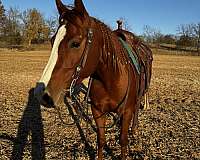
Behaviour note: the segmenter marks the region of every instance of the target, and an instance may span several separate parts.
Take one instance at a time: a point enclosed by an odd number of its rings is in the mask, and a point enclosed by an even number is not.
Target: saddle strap
[[[126,49],[128,56],[130,59],[132,63],[135,67],[138,74],[140,75],[141,71],[141,67],[139,62],[139,58],[138,58],[136,53],[135,55],[132,49],[129,45],[129,44],[125,42],[122,38],[119,37],[119,39],[123,47]]]

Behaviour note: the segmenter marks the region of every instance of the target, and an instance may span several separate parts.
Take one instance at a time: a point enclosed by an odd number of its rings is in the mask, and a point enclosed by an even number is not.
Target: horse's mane
[[[126,57],[124,55],[124,48],[120,45],[119,44],[119,38],[113,31],[110,27],[103,22],[97,19],[92,17],[92,18],[96,24],[97,28],[98,29],[102,32],[103,38],[103,45],[104,43],[103,50],[104,54],[102,55],[103,63],[107,65],[107,67],[112,67],[114,71],[117,71],[119,69],[118,66],[118,59],[123,65],[126,60]],[[112,66],[109,65],[111,64]]]

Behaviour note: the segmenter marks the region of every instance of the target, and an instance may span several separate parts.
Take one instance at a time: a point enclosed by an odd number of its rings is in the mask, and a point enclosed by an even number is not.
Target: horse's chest
[[[123,94],[123,90],[124,86],[120,85],[116,85],[107,89],[104,88],[103,84],[99,81],[95,79],[91,87],[91,96],[90,96],[95,108],[104,113],[107,112],[118,112],[117,109],[118,104],[120,100],[121,99],[122,99],[124,92]]]

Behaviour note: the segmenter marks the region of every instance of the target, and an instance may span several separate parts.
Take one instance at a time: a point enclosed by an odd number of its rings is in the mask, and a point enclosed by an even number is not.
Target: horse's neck
[[[126,63],[127,60],[125,56],[124,55],[124,49],[121,45],[119,41],[117,36],[114,34],[108,29],[102,28],[104,29],[101,29],[103,41],[102,52],[99,65],[98,70],[99,76],[105,85],[109,86],[114,85],[118,85],[115,83],[120,83],[120,81],[124,81],[124,79],[127,79],[127,67]]]

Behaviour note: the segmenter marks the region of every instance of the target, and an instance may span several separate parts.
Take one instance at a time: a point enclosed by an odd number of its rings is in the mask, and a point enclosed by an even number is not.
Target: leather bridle
[[[83,53],[79,62],[77,66],[76,67],[74,74],[72,76],[72,81],[70,85],[70,86],[69,90],[70,94],[71,99],[73,95],[75,90],[74,89],[76,85],[78,80],[80,77],[80,73],[81,71],[85,66],[87,59],[90,47],[91,47],[93,38],[93,31],[90,27],[88,30],[87,36],[87,40],[86,44],[87,43],[84,49]]]

